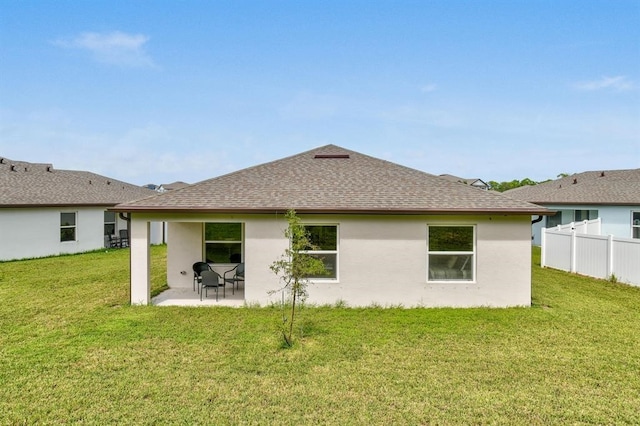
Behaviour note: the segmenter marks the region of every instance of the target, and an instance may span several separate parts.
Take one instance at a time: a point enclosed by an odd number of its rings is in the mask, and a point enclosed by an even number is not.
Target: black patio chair
[[[244,286],[244,276],[245,272],[244,263],[240,263],[230,270],[224,272],[224,283],[232,283],[232,294],[235,294],[235,288],[238,288],[238,283],[242,282]]]
[[[106,235],[104,236],[105,242],[105,247],[108,248],[116,248],[120,247],[118,239],[113,235]]]
[[[205,262],[195,262],[192,267],[194,273],[193,280],[193,290],[195,291],[197,290],[200,294],[200,286],[202,282],[201,272],[208,271],[212,270],[209,264]]]
[[[128,230],[126,229],[121,229],[123,230],[119,230],[120,242],[120,246],[123,247],[128,247],[129,245],[129,239]]]
[[[201,273],[201,280],[200,300],[203,301],[203,293],[205,298],[208,296],[208,289],[211,288],[215,289],[216,295],[216,301],[218,301],[218,296],[219,288],[222,287],[223,291],[223,297],[226,297],[225,291],[225,287],[224,282],[221,282],[222,277],[216,272],[212,270],[206,270]]]

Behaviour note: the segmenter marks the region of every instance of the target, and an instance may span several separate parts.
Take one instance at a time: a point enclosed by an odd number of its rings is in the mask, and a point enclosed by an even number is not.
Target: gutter
[[[555,214],[556,212],[545,208],[535,209],[505,209],[501,210],[491,209],[327,209],[317,208],[291,207],[299,213],[304,214],[335,214],[358,215],[458,215],[462,214],[499,215],[537,215],[542,216]],[[148,207],[118,206],[108,210],[124,213],[131,213],[135,212],[146,213],[199,213],[222,214],[274,214],[286,212],[289,208],[282,207],[278,208],[218,208],[194,207],[190,208],[164,207]]]

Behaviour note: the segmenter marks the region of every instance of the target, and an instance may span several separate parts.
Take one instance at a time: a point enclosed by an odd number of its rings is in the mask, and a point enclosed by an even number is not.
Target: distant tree
[[[285,342],[288,346],[292,346],[292,335],[297,306],[297,302],[303,302],[307,296],[307,288],[310,276],[326,275],[326,270],[322,260],[307,253],[314,248],[307,230],[294,210],[289,210],[285,217],[288,222],[288,226],[284,233],[285,237],[289,240],[289,246],[284,252],[279,259],[271,264],[270,269],[283,281],[283,287],[269,293],[275,293],[281,291],[285,294],[285,303],[289,303],[290,318],[283,317],[282,331]]]
[[[524,186],[531,186],[550,181],[551,179],[547,179],[542,181],[536,182],[529,178],[525,178],[521,180],[503,181],[504,182],[489,181],[489,184],[492,190],[499,192],[503,192],[512,189]],[[557,178],[568,177],[571,174],[565,173],[561,173],[557,175]]]
[[[528,178],[525,178],[521,180],[513,180],[508,182],[506,181],[503,182],[489,181],[489,186],[490,184],[492,190],[494,190],[498,192],[502,192],[523,186],[534,185],[538,183]]]

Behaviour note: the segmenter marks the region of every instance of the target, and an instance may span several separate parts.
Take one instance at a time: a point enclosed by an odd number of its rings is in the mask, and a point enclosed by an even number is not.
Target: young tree
[[[310,276],[326,275],[326,270],[322,260],[307,253],[314,248],[308,232],[294,210],[289,210],[286,215],[288,226],[284,233],[285,237],[289,240],[289,246],[277,261],[273,262],[269,268],[280,277],[283,287],[270,293],[282,291],[288,296],[286,300],[290,303],[290,315],[287,328],[287,317],[283,318],[283,335],[285,342],[288,346],[292,346],[292,336],[295,316],[298,302],[303,302],[307,296],[307,288]]]

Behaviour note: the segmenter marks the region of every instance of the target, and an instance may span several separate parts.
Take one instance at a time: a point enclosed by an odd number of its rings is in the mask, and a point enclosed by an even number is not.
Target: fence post
[[[613,267],[614,263],[614,255],[613,246],[614,242],[613,239],[613,235],[610,234],[608,237],[607,244],[607,279],[611,278],[614,273]]]
[[[543,227],[541,230],[541,266],[543,269],[546,265],[545,254],[546,250],[545,245],[546,247],[546,235],[547,229]]]
[[[576,271],[576,231],[572,229],[571,233],[570,252],[570,272],[575,273]]]

